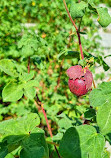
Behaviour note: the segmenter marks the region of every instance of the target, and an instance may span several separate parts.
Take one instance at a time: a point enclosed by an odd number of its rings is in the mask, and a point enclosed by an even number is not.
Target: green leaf
[[[23,85],[15,82],[13,81],[12,81],[8,83],[4,88],[2,92],[3,101],[6,102],[13,102],[19,100],[23,95]]]
[[[37,114],[33,113],[32,113],[30,114],[29,114],[21,118],[16,119],[12,119],[4,121],[0,123],[0,134],[4,136],[5,136],[16,135],[14,136],[20,135],[18,136],[19,139],[19,136],[22,137],[23,134],[29,134],[29,132],[33,130],[36,126],[40,124],[40,120]],[[12,141],[11,139],[8,139],[8,142],[14,142],[14,138],[16,142],[17,141],[19,140],[17,140],[13,137]]]
[[[97,13],[96,6],[94,3],[94,0],[88,0],[88,8],[96,13]]]
[[[40,42],[42,45],[46,45],[47,44],[43,42],[45,41],[36,34],[32,32],[31,32],[27,34],[24,34],[21,39],[18,43],[18,48],[21,48],[21,55],[25,57],[29,57],[35,54],[35,52],[37,52]]]
[[[72,122],[69,118],[65,117],[63,118],[62,119],[58,121],[58,126],[61,128],[67,129],[72,126]]]
[[[88,34],[85,32],[81,32],[81,31],[79,33],[84,35]]]
[[[102,66],[103,64],[103,69],[106,71],[110,69],[110,68],[107,63],[103,60]]]
[[[97,123],[99,127],[102,134],[105,135],[111,133],[111,99],[107,100],[101,107],[99,107],[97,114]]]
[[[85,10],[88,6],[88,4],[86,2],[82,1],[79,3],[72,2],[71,5],[70,9],[71,17],[74,19],[78,18],[82,18],[84,16],[85,12]]]
[[[90,53],[84,52],[84,56],[88,58],[89,58],[93,57],[95,62],[96,62],[101,65],[102,65],[105,71],[109,70],[110,67],[108,66],[102,57],[101,55],[100,57],[100,55],[96,57],[97,56],[95,56]]]
[[[14,80],[10,82],[4,87],[4,88],[2,92],[3,101],[6,102],[14,102],[22,98],[23,94],[25,94],[27,98],[28,97],[29,99],[33,99],[35,97],[36,93],[36,91],[34,87],[35,87],[39,86],[39,82],[36,80],[31,80],[26,82],[26,81],[23,83],[19,83],[18,81]],[[27,75],[26,80],[29,79],[31,79],[29,78],[33,76],[28,76]]]
[[[103,27],[107,27],[111,22],[111,18],[108,12],[108,9],[106,8],[104,8],[100,7],[102,8],[97,8],[97,12],[99,17],[98,20],[99,24]]]
[[[95,61],[99,64],[103,66],[104,70],[106,71],[110,68],[107,64],[102,57],[103,56],[97,56],[99,57],[94,57]]]
[[[4,88],[2,92],[3,101],[6,102],[14,102],[22,98],[23,94],[30,99],[33,99],[35,97],[36,93],[36,91],[34,87],[35,87],[39,86],[39,82],[36,80],[31,80],[26,82],[25,80],[23,83],[19,83],[18,81],[14,80],[10,82],[4,87]],[[30,77],[32,78],[32,75],[30,76],[31,75],[27,76],[25,79],[27,80],[31,78]]]
[[[36,80],[31,80],[27,82],[24,84],[24,88],[37,87],[40,85],[38,81],[35,79]]]
[[[96,107],[101,106],[109,100],[110,97],[111,99],[111,82],[105,82],[101,83],[98,87],[98,88],[92,90],[89,97],[90,101],[90,105],[94,107]]]
[[[16,67],[14,63],[15,62],[11,62],[13,61],[9,59],[4,59],[0,60],[0,70],[5,72],[7,74],[13,77],[17,77],[18,75]]]
[[[75,58],[79,58],[79,52],[75,51],[65,51],[61,53],[60,53],[57,58],[61,60],[64,59],[70,59]]]
[[[87,65],[86,58],[79,60],[78,65],[80,65],[84,67]]]
[[[30,158],[37,158],[35,157],[42,158],[49,158],[48,148],[46,142],[45,143],[44,131],[39,128],[35,128],[31,133],[30,136],[26,137],[23,141],[23,148],[20,154],[20,157],[23,158],[25,157]]]
[[[103,136],[102,135],[97,133],[95,128],[89,125],[83,125],[76,127],[77,128],[72,127],[67,130],[62,139],[60,143],[60,153],[62,157],[67,158],[89,158],[87,157],[94,158],[101,158],[104,148],[105,144],[105,140]]]
[[[69,5],[71,2],[71,0],[66,0],[66,3]]]
[[[63,135],[63,133],[57,133],[57,134],[53,136],[53,141],[60,141],[62,139]]]
[[[89,108],[84,114],[85,119],[86,119],[90,120],[95,118],[96,114],[96,113],[95,109],[93,109]]]
[[[27,81],[31,80],[34,76],[34,72],[32,71],[29,73],[25,73],[25,72],[19,75],[19,79],[22,81]]]
[[[90,10],[92,10],[96,13],[98,14],[99,18],[97,20],[99,24],[103,27],[107,27],[111,22],[111,17],[108,12],[108,9],[107,8],[99,7],[97,8],[91,0],[88,1],[88,6]]]
[[[38,147],[34,146],[36,147],[22,149],[21,153],[20,154],[20,158],[49,158],[48,157],[46,154],[45,157],[44,157],[44,153],[45,151],[43,147]]]
[[[0,145],[0,158],[4,158],[8,153],[8,148],[4,146],[2,148]]]
[[[34,53],[34,51],[31,45],[26,45],[28,46],[23,46],[21,53],[22,54],[26,57],[32,56]]]
[[[105,150],[102,155],[102,158],[110,158],[110,153],[106,150]]]
[[[29,88],[25,88],[24,91],[25,89],[24,94],[27,98],[32,99],[35,97],[36,93],[36,89],[33,87],[27,87]]]
[[[18,43],[18,48],[22,48],[21,54],[26,57],[28,57],[34,54],[34,51],[37,51],[37,46],[38,42],[34,36],[32,35],[34,34],[29,34],[31,33],[27,34],[24,34],[22,38]]]
[[[5,158],[15,158],[10,152]]]
[[[40,120],[37,114],[31,113],[33,114],[28,114],[28,115],[21,118],[4,121],[0,123],[0,135],[2,139],[2,145],[5,141],[5,148],[8,149],[9,152],[11,152],[20,146],[22,147],[21,154],[20,152],[20,157],[35,158],[38,154],[38,158],[47,158],[49,157],[47,144],[46,143],[44,135],[44,131],[42,129],[35,127],[38,126],[40,124]],[[4,155],[8,154],[6,151],[6,153],[2,153],[2,151],[0,154]],[[5,150],[3,151],[5,152]]]

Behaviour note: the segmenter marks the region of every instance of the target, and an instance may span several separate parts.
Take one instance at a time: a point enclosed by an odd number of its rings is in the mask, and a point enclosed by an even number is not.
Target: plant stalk
[[[36,93],[37,102],[38,104],[41,108],[46,121],[47,127],[48,127],[49,133],[52,139],[53,136],[51,128],[48,121],[47,116],[42,103],[41,102],[37,94]],[[28,59],[28,73],[30,73],[30,56]],[[61,158],[57,149],[56,145],[54,144],[55,149],[59,158]],[[36,103],[36,100],[35,101]]]
[[[93,78],[93,85],[95,89],[96,87],[96,85]]]
[[[28,73],[30,73],[30,56],[28,59],[28,67],[27,65],[28,69]]]
[[[37,94],[36,93],[37,102],[40,107],[41,107],[43,114],[45,118],[48,129],[49,133],[52,139],[53,136],[51,128],[48,121],[47,116],[42,103],[41,102]],[[59,158],[61,158],[57,149],[56,145],[54,144],[55,149]]]
[[[81,58],[84,59],[84,57],[82,47],[80,36],[79,29],[77,27],[70,14],[66,3],[65,0],[63,0],[64,5],[66,10],[71,22],[72,22],[73,26],[75,27],[78,38],[80,51],[81,55]]]

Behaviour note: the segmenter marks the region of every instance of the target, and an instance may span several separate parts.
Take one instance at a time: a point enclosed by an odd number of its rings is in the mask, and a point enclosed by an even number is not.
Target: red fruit
[[[82,75],[84,75],[84,71],[83,73],[82,68],[80,65],[75,65],[77,66],[72,66],[67,70],[67,74],[71,80],[72,78],[73,80],[77,78],[81,78]]]
[[[77,96],[81,96],[86,94],[88,91],[88,89],[86,87],[85,81],[81,79],[77,79],[73,80],[74,79],[69,79],[68,83],[70,91]]]
[[[86,66],[83,70],[82,67],[79,65],[75,65],[77,66],[71,66],[67,71],[67,75],[69,76],[69,80],[68,83],[70,91],[77,96],[81,96],[86,94],[91,88],[93,80],[93,78],[92,74],[88,69]]]

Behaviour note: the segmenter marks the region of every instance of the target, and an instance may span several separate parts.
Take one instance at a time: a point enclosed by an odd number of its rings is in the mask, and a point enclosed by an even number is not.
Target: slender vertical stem
[[[56,151],[59,158],[61,158],[58,151],[56,146],[54,145]]]
[[[47,116],[42,103],[41,102],[37,94],[36,93],[37,102],[39,106],[41,106],[42,111],[45,118],[48,129],[49,133],[52,139],[53,136],[51,128],[48,121]],[[54,145],[56,151],[59,158],[61,158],[58,151],[56,146]]]
[[[83,58],[84,60],[84,57],[82,47],[80,36],[80,35],[79,31],[77,27],[70,14],[66,3],[65,0],[63,0],[63,2],[65,6],[65,8],[72,23],[76,30],[77,35],[78,37],[80,50],[82,60]]]
[[[48,121],[47,116],[42,103],[41,102],[37,94],[36,93],[37,101],[38,105],[41,107],[43,114],[45,118],[46,122],[49,132],[49,133],[52,139],[53,136],[51,128]],[[30,73],[30,56],[28,59],[28,73]],[[58,151],[56,146],[54,145],[56,151],[58,156],[58,158],[61,158]],[[35,102],[36,102],[36,101],[35,100]]]
[[[30,73],[30,56],[28,59],[28,67],[27,65],[28,69],[28,73]]]
[[[44,109],[43,104],[41,105],[42,111],[43,113],[45,118],[48,129],[51,137],[53,137],[52,133],[51,128],[48,122],[47,116]]]
[[[95,89],[96,87],[94,80],[93,78],[93,85]]]
[[[77,32],[78,30],[78,29],[70,14],[66,3],[65,0],[63,0],[63,2],[65,6],[65,8],[71,21],[74,26]]]
[[[36,93],[37,102],[39,106],[41,106],[42,111],[44,115],[46,122],[49,132],[50,136],[53,137],[50,125],[49,124],[46,113],[44,109],[43,105],[40,100],[37,94]]]
[[[79,24],[78,30],[80,33],[80,28],[82,20],[82,19],[81,17]]]
[[[79,42],[79,44],[81,55],[82,61],[84,59],[84,55],[83,54],[81,41],[79,32],[77,31],[78,38]]]

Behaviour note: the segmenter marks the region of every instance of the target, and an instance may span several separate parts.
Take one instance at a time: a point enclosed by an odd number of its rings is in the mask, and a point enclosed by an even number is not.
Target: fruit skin
[[[87,67],[86,67],[82,69],[83,68],[79,65],[75,65],[77,66],[72,66],[66,71],[68,72],[66,72],[69,77],[69,79],[68,83],[70,91],[77,96],[81,96],[86,94],[89,90],[91,90],[93,79],[92,73],[91,73]]]
[[[85,82],[83,79],[78,79],[72,80],[74,79],[69,79],[68,84],[70,91],[77,96],[80,96],[84,95],[88,92],[88,88],[87,90]]]

